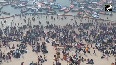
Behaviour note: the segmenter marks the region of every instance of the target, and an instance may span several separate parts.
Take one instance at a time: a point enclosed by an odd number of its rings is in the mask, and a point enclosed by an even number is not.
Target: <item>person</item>
[[[76,59],[78,57],[78,53],[76,51]]]
[[[108,55],[106,55],[106,59],[108,60]]]
[[[93,47],[91,43],[91,49]]]
[[[33,65],[33,60],[32,63],[28,64],[30,65]]]
[[[39,59],[40,59],[38,55],[38,65],[39,63]]]
[[[9,58],[7,54],[6,56],[6,60],[8,63]]]
[[[54,65],[55,65],[54,61],[53,64]]]
[[[13,43],[12,49],[15,49],[15,47]]]
[[[87,61],[89,62],[85,64],[94,64],[93,59]]]
[[[94,50],[93,54],[96,54],[95,49]]]
[[[57,65],[61,65],[61,64],[58,60]]]
[[[114,65],[114,63],[111,63],[111,65]]]
[[[86,52],[88,52],[88,47],[86,47]]]
[[[79,64],[81,63],[79,59],[78,61],[78,65],[81,65]]]
[[[11,55],[9,55],[9,59],[11,62]]]
[[[44,56],[44,60],[47,61],[45,54]]]
[[[84,62],[84,58],[80,56],[80,61]]]
[[[21,65],[24,65],[24,62],[22,62]]]
[[[105,57],[104,53],[102,57],[101,55],[101,59],[105,58]]]
[[[85,56],[86,52],[85,49],[83,51]]]

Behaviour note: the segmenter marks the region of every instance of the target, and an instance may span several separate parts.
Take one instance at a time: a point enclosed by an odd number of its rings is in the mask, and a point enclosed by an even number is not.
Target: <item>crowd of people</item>
[[[9,62],[9,59],[11,62],[11,58],[18,58],[25,53],[29,53],[28,52],[26,48],[28,44],[29,45],[32,47],[32,51],[37,53],[42,52],[44,53],[42,54],[49,53],[49,52],[47,49],[46,43],[51,43],[54,47],[57,52],[56,51],[56,55],[54,55],[55,61],[53,64],[54,65],[61,65],[59,59],[64,60],[71,65],[75,64],[76,65],[80,65],[81,63],[82,62],[87,61],[86,65],[87,64],[95,64],[93,59],[89,58],[90,59],[86,59],[82,56],[80,56],[81,52],[82,51],[85,56],[88,52],[90,54],[92,53],[96,55],[97,55],[96,50],[97,50],[104,54],[101,57],[101,59],[110,57],[111,56],[115,56],[116,52],[116,44],[115,46],[116,40],[116,28],[113,22],[100,22],[96,20],[93,23],[93,20],[91,20],[85,23],[84,24],[82,20],[80,24],[78,24],[75,17],[70,20],[76,22],[72,24],[68,24],[68,23],[64,26],[54,24],[50,24],[49,20],[48,22],[47,20],[46,23],[48,25],[40,25],[42,21],[38,21],[37,25],[30,24],[36,21],[35,15],[31,15],[34,17],[27,19],[28,14],[26,17],[25,15],[24,23],[27,23],[27,25],[18,26],[20,22],[18,23],[14,26],[11,24],[11,26],[6,26],[5,29],[0,28],[0,39],[1,41],[0,46],[1,48],[4,47],[8,48],[12,51],[9,51],[6,55],[1,49],[0,53],[1,63],[2,61],[3,60]],[[49,18],[53,19],[53,21],[59,20],[60,19],[62,21],[67,19],[69,17],[63,16],[65,17],[56,16],[56,19],[55,17],[46,15],[46,21],[48,17]],[[38,62],[36,63],[30,63],[30,65],[39,65],[46,61],[45,54],[43,59],[42,56],[38,56]],[[21,41],[21,44],[18,44],[16,49],[14,45],[11,48],[10,42],[12,42],[13,41]],[[63,47],[63,50],[61,50],[63,54],[63,58],[61,58],[61,54],[59,50],[59,47]],[[76,49],[72,52],[72,55],[68,54],[70,53],[72,48]],[[44,40],[42,43],[42,44],[37,41],[42,41],[42,39]],[[93,52],[90,51],[91,48],[95,51]],[[2,23],[7,23],[7,21],[5,22],[3,21]],[[20,64],[22,65],[25,63],[23,62]],[[87,43],[83,43],[84,40]],[[14,23],[16,22],[14,21],[13,21]],[[5,25],[3,24],[2,24],[3,26]],[[38,16],[37,18],[39,18]],[[82,19],[84,19],[83,17]],[[26,30],[26,34],[25,32]],[[50,40],[51,39],[53,40]],[[56,61],[56,64],[55,63]]]

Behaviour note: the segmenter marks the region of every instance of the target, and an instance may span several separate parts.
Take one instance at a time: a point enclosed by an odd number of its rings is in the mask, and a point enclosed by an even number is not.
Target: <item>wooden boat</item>
[[[28,11],[28,9],[23,9],[25,10],[21,10],[21,13],[24,13]]]
[[[56,14],[56,11],[48,11],[45,13],[50,13],[48,14],[52,13],[50,14]]]
[[[13,7],[17,6],[18,3],[11,3],[11,7]]]
[[[60,14],[57,15],[60,16],[72,16],[72,15]]]
[[[85,15],[84,14],[83,18],[89,18],[89,16]]]
[[[89,17],[90,19],[94,19],[94,17]]]
[[[64,13],[68,13],[70,11],[68,10],[64,10]]]
[[[4,6],[8,5],[8,3],[3,3],[0,5]]]
[[[67,7],[64,7],[59,10],[59,11],[63,11],[66,10]]]
[[[78,15],[82,15],[83,13],[84,12],[79,12]]]
[[[59,7],[58,6],[54,6],[51,8],[55,9],[59,9]]]
[[[102,14],[105,15],[105,12],[101,12],[98,14]]]
[[[0,19],[4,19],[14,17],[14,15],[10,16],[0,18]]]
[[[80,10],[78,9],[72,9],[72,12],[78,12]]]
[[[25,7],[27,6],[25,5],[19,5],[18,7],[20,8]]]

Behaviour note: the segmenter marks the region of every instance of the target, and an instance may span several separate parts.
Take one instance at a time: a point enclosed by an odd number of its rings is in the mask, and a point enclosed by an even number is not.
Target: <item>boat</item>
[[[27,6],[22,4],[21,4],[17,6],[20,8],[25,7]]]
[[[51,3],[44,2],[41,3],[46,5],[45,6],[51,5],[49,4]]]
[[[58,16],[71,16],[73,15],[63,14],[58,14]]]
[[[89,19],[94,19],[94,17],[89,17]]]
[[[17,4],[12,4],[11,7],[13,7],[17,6]]]
[[[63,11],[66,10],[67,7],[64,7],[59,10],[59,11]]]
[[[31,12],[36,12],[37,10],[37,8],[31,8]]]
[[[105,15],[112,15],[112,13],[110,12],[106,12]]]
[[[4,6],[8,5],[8,3],[3,3],[0,5]]]
[[[95,14],[93,14],[91,15],[95,18],[99,18],[99,15]]]
[[[83,12],[80,12],[76,15],[83,15]]]
[[[11,7],[13,7],[17,6],[18,3],[14,2],[15,3],[11,3]]]
[[[56,5],[57,6],[52,6],[53,9],[58,9],[60,8]]]
[[[103,14],[104,16],[105,12],[99,12],[99,14]]]
[[[45,10],[49,10],[51,8],[48,6],[46,7],[41,7],[41,9]]]
[[[56,11],[47,11],[46,13],[56,14]]]
[[[84,15],[83,18],[89,18],[89,16],[88,15]]]
[[[28,12],[24,13],[25,15],[32,14],[36,14],[34,15],[41,14],[47,14],[43,12],[42,12],[30,13],[26,13]]]
[[[24,13],[28,11],[30,9],[26,9],[22,10],[21,8],[21,13]]]
[[[37,10],[40,12],[42,12],[42,9],[40,8]]]
[[[14,15],[10,16],[0,18],[0,19],[4,19],[14,17]]]
[[[72,9],[72,12],[78,12],[80,10],[78,9]]]
[[[13,7],[16,9],[19,7],[17,6]]]
[[[51,7],[49,6],[45,7],[48,9],[51,9]]]
[[[4,7],[0,7],[0,10],[4,9],[2,8]]]
[[[64,13],[67,13],[71,10],[64,10]]]
[[[32,7],[30,6],[26,6],[27,9],[32,9]]]
[[[41,9],[46,10],[48,8],[44,7],[41,7]]]
[[[113,12],[116,13],[116,10],[114,8]]]

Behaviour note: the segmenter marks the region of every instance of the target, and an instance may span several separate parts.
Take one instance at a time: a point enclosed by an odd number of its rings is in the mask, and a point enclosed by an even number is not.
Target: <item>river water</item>
[[[11,7],[11,5],[6,5],[8,6],[3,6],[3,9],[0,11],[4,11],[10,13],[11,15],[20,14],[21,8],[14,9],[16,8]],[[102,15],[101,13],[99,17],[106,20],[108,16],[108,19],[112,21],[116,21],[116,13],[113,13],[113,16],[107,15]],[[69,1],[71,0],[56,0],[56,4],[57,3],[63,6],[68,6],[69,7],[71,2]],[[71,12],[71,11],[65,14],[74,15],[75,15],[79,12]],[[56,9],[58,15],[59,14],[63,14],[65,12],[60,12],[57,10]],[[4,17],[8,15],[6,15],[1,15],[0,17]],[[77,6],[76,6],[75,9],[79,7]],[[46,1],[48,0],[44,0]],[[2,0],[0,0],[0,1],[1,1]],[[0,5],[0,7],[1,7],[1,6]]]

